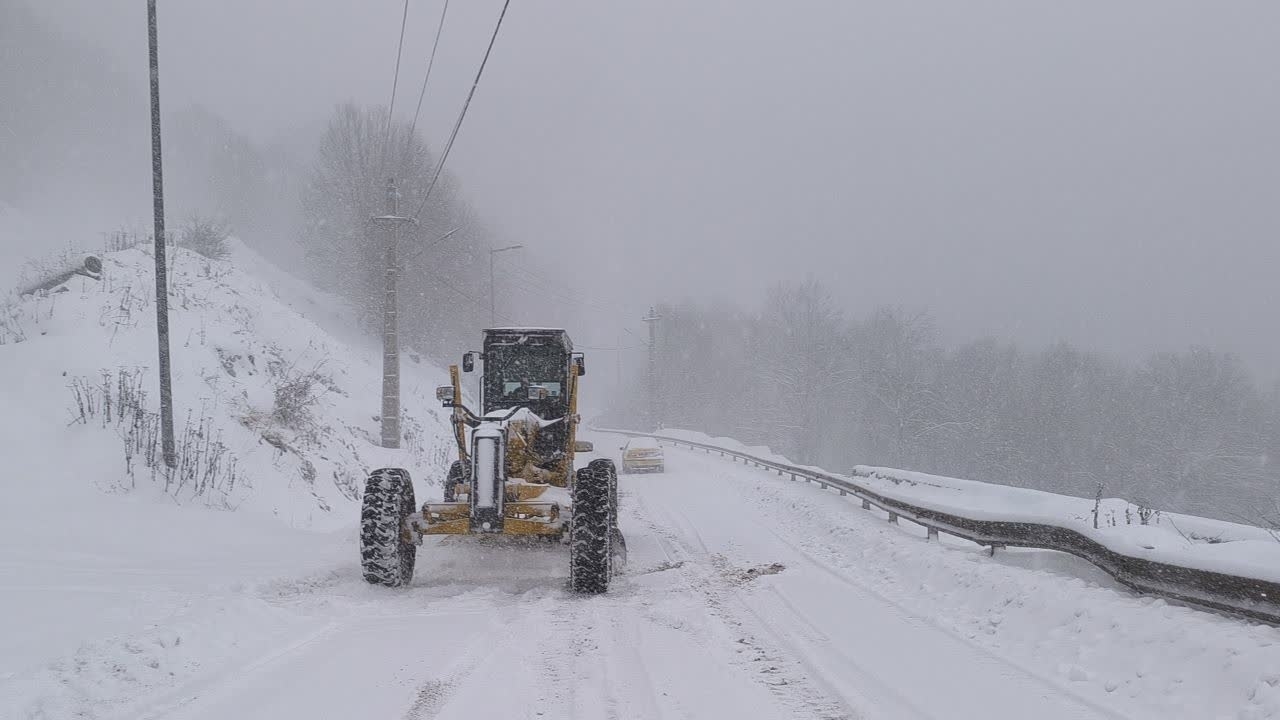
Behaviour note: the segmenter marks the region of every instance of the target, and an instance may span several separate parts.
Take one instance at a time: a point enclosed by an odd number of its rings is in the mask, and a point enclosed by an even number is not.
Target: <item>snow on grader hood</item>
[[[604,593],[615,570],[625,558],[625,541],[617,527],[617,473],[612,460],[597,459],[575,470],[575,454],[591,447],[576,440],[578,391],[586,364],[564,330],[544,328],[497,328],[484,331],[484,351],[464,354],[461,372],[474,372],[476,359],[483,360],[480,414],[462,403],[460,366],[450,366],[451,385],[438,388],[437,398],[454,413],[452,419],[458,455],[444,480],[444,502],[416,505],[408,471],[398,468],[376,469],[367,479],[361,519],[361,555],[364,578],[370,583],[388,586],[407,585],[412,579],[417,549],[425,535],[524,535],[562,542],[569,546],[570,585],[576,592]]]

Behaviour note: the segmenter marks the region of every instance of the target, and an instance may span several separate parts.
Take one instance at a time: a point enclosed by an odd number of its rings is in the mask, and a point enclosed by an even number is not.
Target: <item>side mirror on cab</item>
[[[475,363],[475,352],[468,352],[463,355],[462,366],[463,372],[469,373],[474,371]]]
[[[578,370],[578,376],[580,377],[585,376],[586,373],[584,356],[579,354],[574,356],[574,362],[577,366]]]

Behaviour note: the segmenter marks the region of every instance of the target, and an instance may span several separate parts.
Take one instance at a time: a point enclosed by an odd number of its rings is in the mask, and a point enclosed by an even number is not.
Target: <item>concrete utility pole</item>
[[[649,421],[651,429],[656,429],[660,427],[661,419],[658,409],[657,387],[656,351],[657,323],[661,318],[652,306],[649,315],[641,319],[649,325],[648,366]]]
[[[156,316],[158,340],[162,450],[163,459],[167,467],[174,468],[177,464],[174,435],[167,292],[167,278],[164,213],[159,87],[156,0],[147,0],[149,45],[153,190],[155,277],[156,283]]]
[[[490,300],[491,312],[490,327],[496,327],[496,309],[495,290],[494,259],[495,255],[502,252],[524,248],[523,245],[517,244],[506,247],[490,250]]]
[[[399,194],[393,177],[387,180],[387,213],[371,219],[374,224],[384,229],[385,263],[383,353],[383,379],[381,413],[381,443],[384,448],[399,448],[401,436],[400,427],[400,366],[398,342],[398,305],[397,284],[398,262],[398,228],[402,225],[416,223],[412,218],[399,216],[398,211]]]

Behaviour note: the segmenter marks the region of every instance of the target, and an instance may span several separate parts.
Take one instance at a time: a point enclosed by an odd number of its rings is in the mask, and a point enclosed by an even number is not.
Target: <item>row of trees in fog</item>
[[[774,287],[756,313],[730,307],[675,303],[659,307],[657,410],[664,426],[695,429],[773,448],[795,461],[846,471],[853,464],[883,465],[1084,496],[1099,490],[1156,508],[1250,521],[1275,520],[1280,489],[1280,392],[1261,390],[1235,357],[1202,348],[1156,354],[1136,366],[1061,343],[1045,349],[1026,349],[984,338],[953,348],[941,347],[928,313],[883,306],[857,318],[843,314],[820,284],[810,282]],[[642,402],[634,411],[617,413],[611,420],[634,425],[644,421]]]

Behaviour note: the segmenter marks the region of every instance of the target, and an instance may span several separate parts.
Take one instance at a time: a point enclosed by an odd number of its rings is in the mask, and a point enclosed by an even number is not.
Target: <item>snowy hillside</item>
[[[142,247],[105,255],[102,281],[76,277],[63,292],[8,301],[0,328],[0,365],[5,375],[0,430],[6,471],[0,528],[0,717],[69,717],[74,709],[125,697],[230,653],[272,642],[272,633],[290,627],[289,618],[260,598],[281,592],[278,579],[322,574],[351,556],[353,524],[365,473],[372,465],[393,462],[412,468],[423,498],[438,487],[427,480],[444,460],[444,431],[432,392],[444,373],[405,354],[406,451],[392,452],[376,447],[381,371],[380,350],[350,330],[350,313],[341,303],[294,280],[237,244],[231,262],[212,262],[180,248],[172,253],[171,331],[176,424],[181,464],[177,473],[167,474],[153,461],[156,402],[154,292],[151,257]],[[217,620],[229,613],[237,619],[231,625]]]
[[[183,466],[169,475],[155,459],[156,356],[152,259],[144,247],[105,254],[102,281],[77,277],[57,292],[11,304],[8,323],[0,334],[5,372],[22,380],[12,388],[11,404],[30,410],[26,415],[4,414],[3,436],[18,440],[19,462],[37,463],[68,451],[93,474],[51,480],[106,490],[131,489],[145,495],[164,491],[177,502],[276,515],[292,526],[325,528],[343,522],[370,466],[384,455],[376,445],[381,374],[380,351],[350,332],[341,341],[327,330],[352,324],[348,313],[337,300],[309,290],[238,245],[234,263],[209,260],[181,248],[171,253],[171,336],[176,429]],[[436,469],[443,459],[441,414],[432,394],[445,374],[404,354],[406,464],[426,472]],[[236,265],[260,270],[265,277],[249,276]]]

